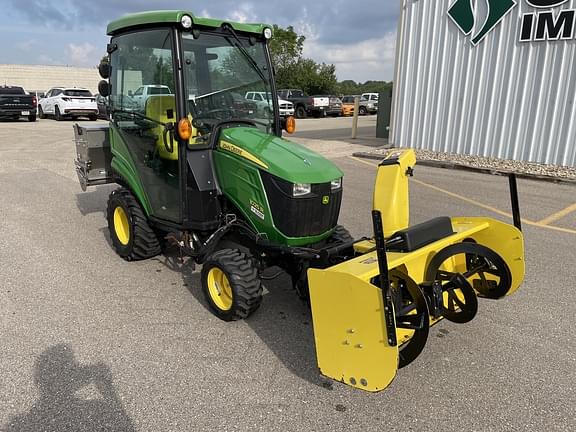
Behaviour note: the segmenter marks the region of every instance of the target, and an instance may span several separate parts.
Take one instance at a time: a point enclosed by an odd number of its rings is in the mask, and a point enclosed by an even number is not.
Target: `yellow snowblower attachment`
[[[318,365],[322,374],[351,386],[373,392],[386,388],[393,380],[399,368],[411,363],[424,348],[430,327],[444,318],[457,323],[469,322],[475,316],[478,308],[477,297],[496,299],[509,295],[518,289],[524,277],[524,250],[522,232],[516,227],[490,218],[478,217],[442,217],[408,228],[408,180],[416,160],[412,150],[392,151],[380,164],[376,179],[373,216],[374,238],[354,243],[356,257],[325,269],[308,269],[308,279]]]

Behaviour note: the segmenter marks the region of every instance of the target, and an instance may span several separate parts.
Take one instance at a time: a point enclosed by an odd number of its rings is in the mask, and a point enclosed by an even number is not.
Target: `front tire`
[[[361,106],[359,108],[359,115],[360,115],[364,116],[368,114],[368,112],[366,108],[367,107]]]
[[[225,321],[234,321],[247,318],[260,306],[262,299],[262,288],[259,276],[253,260],[249,255],[237,249],[222,249],[209,256],[203,266],[201,274],[202,289],[210,308],[216,316]]]
[[[340,225],[336,225],[336,226],[328,241],[330,243],[335,243],[339,244],[352,242],[354,239],[348,230],[344,226]]]
[[[40,119],[44,119],[45,117],[45,115],[41,106],[39,104],[38,106],[38,116]]]
[[[156,234],[152,228],[148,224],[147,219],[140,205],[132,193],[127,188],[120,188],[111,193],[108,201],[107,212],[107,216],[109,231],[113,246],[117,253],[125,260],[130,261],[147,259],[157,255],[162,251]]]

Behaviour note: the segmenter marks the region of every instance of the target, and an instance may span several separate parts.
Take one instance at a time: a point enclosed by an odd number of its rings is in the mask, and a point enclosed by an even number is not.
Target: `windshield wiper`
[[[244,47],[241,41],[238,37],[232,26],[228,25],[224,25],[223,28],[227,30],[233,37],[235,43],[228,38],[232,45],[239,49],[247,61],[250,66],[257,72],[259,76],[264,82],[268,83],[268,79],[265,76],[261,69],[253,58]]]

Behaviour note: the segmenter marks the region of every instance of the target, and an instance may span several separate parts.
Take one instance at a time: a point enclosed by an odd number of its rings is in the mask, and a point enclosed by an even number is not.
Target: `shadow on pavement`
[[[34,381],[39,390],[39,398],[27,413],[13,417],[2,430],[8,432],[52,432],[75,431],[91,432],[100,431],[117,431],[130,432],[135,430],[131,420],[125,412],[121,401],[114,387],[110,368],[104,364],[82,365],[76,361],[71,346],[64,344],[59,344],[46,350],[36,359],[35,366]]]
[[[263,280],[263,284],[268,292],[264,297],[261,307],[252,315],[244,321],[284,365],[290,371],[301,378],[313,384],[325,387],[325,381],[319,374],[316,359],[311,314],[308,306],[298,298],[292,287],[290,278],[287,274],[283,273],[273,280]],[[170,269],[179,272],[187,289],[206,310],[212,313],[202,291],[200,275],[195,264],[191,259],[186,259],[183,263],[175,249],[170,248],[162,255],[156,259]],[[275,269],[271,269],[265,273],[275,273]]]
[[[76,194],[76,204],[78,208],[83,216],[94,213],[101,213],[105,215],[107,210],[107,203],[110,193],[118,186],[114,185],[111,187],[103,187],[91,188],[87,191]],[[80,187],[78,184],[78,188],[80,191]]]

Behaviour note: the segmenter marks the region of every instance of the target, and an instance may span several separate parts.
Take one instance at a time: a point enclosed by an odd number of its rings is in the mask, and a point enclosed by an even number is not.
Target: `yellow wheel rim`
[[[122,245],[128,245],[130,238],[130,228],[128,218],[125,211],[122,207],[119,206],[114,209],[114,228],[116,236],[119,241]]]
[[[221,269],[214,267],[209,272],[207,278],[207,284],[210,297],[216,306],[223,311],[227,311],[231,309],[233,300],[233,293],[227,276]]]

